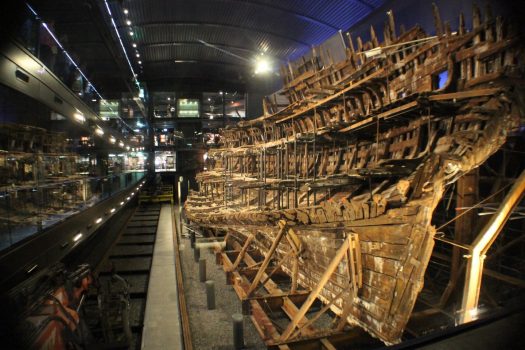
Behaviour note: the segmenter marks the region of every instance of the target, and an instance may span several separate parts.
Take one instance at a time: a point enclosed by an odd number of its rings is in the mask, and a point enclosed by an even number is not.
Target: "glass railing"
[[[80,212],[132,186],[140,181],[145,175],[145,171],[135,171],[101,177],[91,177],[75,178],[64,181],[49,181],[33,186],[0,186],[0,250],[6,249],[25,238],[39,233],[75,214]]]
[[[96,94],[93,88],[85,79],[80,72],[75,66],[71,59],[79,63],[79,59],[74,53],[69,56],[58,45],[53,37],[48,31],[52,32],[62,45],[67,45],[68,41],[67,35],[59,35],[55,33],[53,22],[46,23],[47,31],[40,19],[26,7],[25,19],[15,37],[31,54],[37,58],[65,84],[70,89],[78,95],[94,112],[98,113],[99,106]],[[81,63],[79,68],[85,71],[85,68]]]
[[[164,147],[185,148],[183,149],[192,148],[199,149],[206,146],[202,137],[191,137],[181,138],[177,137],[175,138],[171,138],[161,139],[157,137],[154,142],[155,147]]]

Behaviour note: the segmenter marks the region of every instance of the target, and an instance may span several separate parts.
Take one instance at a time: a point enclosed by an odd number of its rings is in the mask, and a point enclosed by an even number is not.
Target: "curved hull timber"
[[[399,342],[423,284],[425,271],[432,252],[436,231],[430,222],[446,186],[483,163],[505,143],[507,136],[523,124],[523,90],[517,83],[523,79],[523,48],[516,33],[498,17],[481,19],[478,8],[474,10],[472,31],[466,31],[462,14],[456,34],[441,23],[435,7],[437,37],[429,38],[418,26],[396,37],[393,16],[389,11],[384,43],[379,44],[372,27],[371,41],[354,48],[350,39],[346,61],[330,65],[302,60],[281,70],[285,83],[283,92],[291,103],[282,110],[265,99],[266,115],[222,131],[222,148],[209,150],[209,170],[198,174],[199,191],[191,194],[185,204],[186,215],[192,225],[227,232],[226,239],[247,250],[258,251],[262,257],[256,275],[239,283],[246,297],[258,295],[258,283],[266,283],[273,270],[279,268],[291,277],[289,295],[306,290],[311,294],[294,314],[288,327],[280,334],[261,331],[273,345],[308,335],[309,322],[304,322],[305,313],[315,298],[319,299],[342,320],[333,328],[340,330],[347,324],[356,325],[388,344]],[[243,269],[237,261],[229,270]],[[375,48],[381,55],[369,58]]]

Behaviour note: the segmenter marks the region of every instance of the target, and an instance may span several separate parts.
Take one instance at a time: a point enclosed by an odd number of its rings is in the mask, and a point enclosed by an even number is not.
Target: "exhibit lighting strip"
[[[53,32],[48,26],[45,22],[41,21],[42,25],[53,39],[57,45],[62,51],[86,81],[92,88],[99,98],[100,98],[101,102],[107,105],[104,98],[99,92],[96,88],[91,82],[66,50]],[[27,3],[25,4],[28,8],[34,15],[37,19],[41,18],[35,10]],[[75,113],[74,117],[81,122],[85,122],[85,117],[81,114]],[[103,132],[100,128],[95,130],[99,136],[102,136]],[[118,118],[130,129],[132,128],[120,117]],[[110,111],[114,110],[109,106]],[[102,131],[102,134],[99,132]]]
[[[105,5],[113,27],[117,36],[123,52],[124,52],[125,57],[132,73],[135,83],[140,90],[140,85],[138,79],[137,80],[137,75],[134,70],[125,48],[121,37],[118,30],[113,16],[108,3],[107,0],[104,0]]]
[[[124,206],[126,201],[130,201],[132,197],[136,194],[138,195],[141,188],[145,183],[145,181],[142,181],[136,188],[134,192],[131,192],[131,195],[126,198],[125,201],[120,202],[120,206]],[[77,233],[72,239],[73,242],[76,243],[84,236],[82,232],[78,231]],[[99,217],[93,222],[97,225],[101,224],[104,220],[104,218],[103,217]],[[116,212],[116,208],[114,207],[108,211],[110,212],[105,214],[106,216],[110,214],[114,214]],[[87,227],[89,228],[92,226],[90,225]]]
[[[46,23],[42,21],[42,25],[53,39],[66,56],[87,82],[92,88],[102,101],[104,99],[102,96],[91,82],[70,55],[65,49],[53,32],[49,28]],[[36,18],[40,18],[40,17],[32,7],[27,3],[26,4],[30,11],[34,14]]]

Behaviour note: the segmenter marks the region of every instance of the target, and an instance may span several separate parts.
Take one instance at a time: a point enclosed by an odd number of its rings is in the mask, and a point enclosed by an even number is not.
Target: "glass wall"
[[[76,214],[119,192],[136,184],[144,177],[144,171],[135,171],[110,176],[91,178],[87,177],[58,182],[42,183],[30,186],[0,186],[0,250],[5,249],[27,237],[38,233],[64,220],[72,215]]]

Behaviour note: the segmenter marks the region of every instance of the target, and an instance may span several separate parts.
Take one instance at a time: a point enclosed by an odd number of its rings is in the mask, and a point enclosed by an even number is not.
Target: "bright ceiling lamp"
[[[258,75],[266,74],[272,71],[271,63],[269,59],[266,57],[261,55],[256,58],[255,63],[255,74]]]

